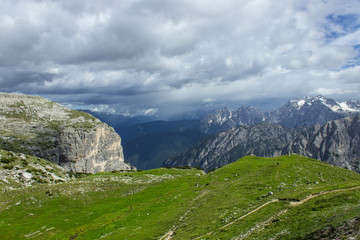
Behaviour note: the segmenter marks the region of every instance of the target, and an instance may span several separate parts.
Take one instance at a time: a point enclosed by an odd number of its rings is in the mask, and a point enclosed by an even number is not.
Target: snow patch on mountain
[[[354,108],[348,105],[348,101],[344,102],[339,103],[339,104],[341,107],[343,111],[350,112],[356,112],[354,113],[359,112],[360,114],[360,108]],[[353,100],[352,102],[356,104],[355,100],[354,102]]]
[[[291,100],[291,102],[295,102],[298,106],[297,109],[301,109],[305,104],[311,106],[314,102],[318,101],[335,113],[344,113],[342,112],[353,113],[360,112],[360,103],[356,101],[352,100],[351,101],[339,102],[335,101],[332,99],[327,98],[321,95],[314,97],[307,96],[303,98],[305,99],[295,100]]]
[[[334,112],[338,112],[343,111],[343,110],[339,104],[333,105],[325,103],[327,102],[322,102],[325,106],[329,108]]]
[[[299,100],[297,103],[297,104],[299,107],[300,108],[305,104],[305,100]]]

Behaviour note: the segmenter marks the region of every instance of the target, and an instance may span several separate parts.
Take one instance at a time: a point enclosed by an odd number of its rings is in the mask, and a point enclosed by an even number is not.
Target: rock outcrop
[[[198,144],[175,157],[166,161],[163,165],[168,167],[177,166],[183,166],[200,167],[207,171],[235,161],[244,156],[253,154],[257,156],[266,157],[273,157],[290,153],[296,153],[323,161],[331,164],[337,166],[360,172],[360,116],[348,117],[336,120],[330,121],[320,128],[319,124],[312,128],[295,128],[291,129],[285,128],[279,125],[264,123],[256,125],[237,128],[234,128],[202,141]]]
[[[123,153],[120,137],[111,127],[97,119],[86,113],[69,109],[61,105],[36,96],[31,96],[16,94],[0,93],[0,148],[11,151],[24,153],[36,156],[53,162],[61,166],[67,171],[93,173],[101,171],[122,170],[129,170],[134,168],[124,161]]]
[[[76,172],[85,172],[90,173],[103,171],[120,170],[129,170],[131,169],[129,165],[124,163],[124,158],[120,138],[111,127],[105,124],[94,125],[92,129],[85,131],[80,128],[66,127],[60,128],[56,144],[58,151],[58,156],[56,159],[59,165],[63,166],[66,170]]]
[[[70,176],[66,173],[65,169],[57,165],[46,160],[41,159],[33,156],[26,155],[22,153],[16,153],[3,150],[0,150],[0,187],[4,190],[9,189],[20,188],[34,185],[38,184],[49,183],[53,184],[66,182],[66,181],[70,180]]]

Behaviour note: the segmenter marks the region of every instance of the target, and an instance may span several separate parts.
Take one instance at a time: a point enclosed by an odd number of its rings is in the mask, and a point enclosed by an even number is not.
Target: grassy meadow
[[[300,239],[315,238],[316,233],[322,229],[331,227],[335,229],[343,224],[360,216],[360,174],[333,166],[322,162],[296,155],[273,158],[263,158],[248,156],[207,174],[197,169],[167,169],[163,168],[138,172],[113,172],[99,173],[56,184],[42,184],[21,188],[7,188],[0,191],[0,239],[171,239]],[[343,236],[349,233],[337,232]]]

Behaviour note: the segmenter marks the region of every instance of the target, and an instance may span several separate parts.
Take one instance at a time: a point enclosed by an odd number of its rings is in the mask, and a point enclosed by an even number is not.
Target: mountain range
[[[318,159],[331,164],[337,166],[360,172],[360,115],[352,117],[347,117],[330,121],[323,126],[317,125],[311,128],[304,127],[296,128],[286,128],[276,124],[265,123],[235,128],[222,132],[217,135],[207,138],[196,145],[186,150],[182,153],[166,161],[163,166],[182,166],[199,167],[207,171],[217,168],[232,162],[240,157],[248,155],[253,155],[265,157],[273,157],[292,153],[296,153],[313,158]]]
[[[207,168],[206,163],[200,164],[201,161],[194,165],[189,164],[196,158],[187,159],[188,162],[175,160],[170,164],[169,160],[204,139],[236,127],[256,125],[262,123],[263,128],[262,133],[257,134],[264,140],[265,138],[272,142],[270,146],[280,141],[277,148],[289,140],[271,138],[271,136],[277,136],[283,131],[289,132],[292,137],[299,136],[298,132],[302,130],[287,130],[291,128],[306,127],[311,128],[318,124],[321,126],[327,122],[349,116],[355,116],[360,113],[360,103],[356,101],[351,100],[340,102],[334,100],[323,96],[315,96],[289,101],[283,106],[277,109],[270,111],[265,111],[249,106],[243,105],[233,111],[226,108],[219,109],[204,116],[199,120],[155,121],[140,123],[130,126],[124,126],[118,127],[122,124],[117,124],[113,125],[115,130],[122,136],[125,159],[135,166],[141,169],[150,169],[160,167],[164,161],[168,161],[165,165],[177,166],[185,165],[200,166],[208,170],[212,168],[220,166],[231,161],[227,160],[221,160],[224,164],[209,164]],[[272,151],[261,152],[255,141],[247,144],[247,148],[258,148],[253,154],[259,153],[262,156],[273,156]],[[100,118],[109,124],[114,124],[115,118],[105,114]],[[250,131],[261,127],[250,127]],[[245,150],[243,154],[251,154],[251,152]],[[238,156],[234,155],[232,161],[236,160]],[[198,148],[202,147],[198,145],[190,149]],[[278,133],[272,128],[278,128]],[[306,156],[312,156],[312,155],[306,152]],[[273,135],[268,133],[273,131]],[[118,121],[121,123],[123,118]],[[252,141],[250,137],[248,141]]]
[[[226,130],[212,136],[206,135],[200,127],[200,121],[149,122],[127,127],[126,142],[122,143],[119,135],[108,125],[86,113],[72,110],[39,97],[4,93],[0,97],[0,239],[216,239],[356,239],[360,233],[360,173],[360,117],[357,113],[357,102],[353,101],[341,105],[341,110],[321,97],[290,102],[295,108],[289,116],[299,119],[301,108],[307,115],[306,104],[313,114],[319,113],[322,117],[316,116],[308,121],[293,121],[298,127],[287,127],[271,121],[266,112],[260,124],[255,121],[260,115],[252,117],[257,110],[242,105],[242,115],[224,111],[228,119],[221,124],[209,125],[215,133],[218,126]],[[168,166],[181,166],[176,168],[162,168],[140,171],[125,162],[122,152],[122,145],[127,147],[138,164],[158,165],[157,156],[176,153],[182,148],[196,143],[200,142],[168,162]],[[320,121],[329,116],[340,117],[339,119],[331,120],[322,125]],[[266,157],[248,156],[238,159],[244,155],[262,155]],[[201,170],[190,166],[199,166],[207,171]],[[242,122],[236,121],[234,116],[240,117]],[[310,156],[322,161],[305,157],[300,155]],[[316,121],[315,126],[305,126]],[[311,108],[317,104],[317,112]],[[220,116],[223,111],[216,111]],[[244,125],[235,127],[231,124]]]
[[[331,150],[332,154],[338,156],[347,155],[343,160],[329,157],[329,143],[316,147],[309,145],[319,129],[328,121],[340,119],[347,116],[355,116],[360,113],[360,103],[352,100],[340,102],[321,96],[311,97],[290,101],[281,108],[271,111],[263,111],[250,106],[240,106],[237,110],[220,109],[206,115],[200,120],[154,121],[140,123],[151,119],[138,117],[132,123],[130,118],[120,115],[96,113],[99,117],[110,124],[114,125],[115,131],[123,137],[121,146],[119,136],[107,125],[85,113],[68,109],[60,105],[38,97],[12,94],[2,94],[0,113],[2,117],[2,133],[0,147],[6,150],[26,153],[47,159],[75,172],[95,172],[104,169],[127,168],[123,163],[117,163],[113,166],[109,163],[96,163],[101,158],[115,159],[119,156],[140,169],[151,169],[159,167],[166,161],[165,166],[179,166],[186,165],[202,167],[207,171],[236,160],[240,156],[251,154],[262,156],[276,156],[290,152],[294,152],[326,161],[335,165],[358,171],[356,159],[350,160],[358,155],[346,153],[351,150],[335,152]],[[244,126],[240,132],[248,131],[246,135],[246,146],[242,151],[239,146],[220,152],[225,155],[219,158],[217,149],[215,154],[206,154],[207,158],[188,156],[189,151],[204,151],[201,144],[214,138],[228,134],[236,134],[234,128]],[[229,148],[236,143],[241,145],[245,142],[238,137],[231,144],[223,142]],[[95,148],[102,148],[95,154],[92,149],[92,141],[97,142]],[[112,156],[108,150],[110,148],[118,149],[118,153]],[[187,156],[187,161],[180,160],[179,156]],[[353,129],[355,137],[347,136],[355,141],[357,132]],[[117,145],[111,145],[109,141],[115,141]],[[352,149],[357,145],[351,142]],[[323,136],[324,141],[330,141]]]
[[[280,125],[287,128],[300,127],[302,126],[311,127],[317,124],[322,125],[331,120],[339,119],[343,117],[355,115],[360,113],[360,102],[352,100],[342,102],[338,102],[320,95],[315,97],[305,97],[302,99],[288,101],[284,106],[272,111],[264,111],[249,106],[242,106],[234,110],[230,110],[226,108],[217,110],[201,119],[201,128],[203,132],[213,134],[228,130],[233,127],[257,124],[257,123],[266,122]]]

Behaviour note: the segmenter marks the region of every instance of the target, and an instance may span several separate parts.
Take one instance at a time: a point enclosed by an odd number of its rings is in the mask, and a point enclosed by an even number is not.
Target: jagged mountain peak
[[[357,101],[353,100],[349,100],[341,102],[338,102],[334,100],[321,95],[318,95],[313,97],[311,96],[305,96],[304,98],[295,100],[290,100],[287,105],[283,106],[292,106],[298,109],[299,110],[305,107],[309,108],[315,104],[321,104],[328,108],[333,112],[338,113],[354,113],[359,112],[360,114],[360,103]]]
[[[317,124],[323,125],[325,122],[360,113],[360,104],[358,101],[350,100],[342,102],[339,102],[321,95],[315,96],[306,96],[302,98],[288,101],[285,105],[275,110],[266,112],[251,106],[242,105],[238,109],[231,111],[226,108],[219,109],[204,117],[201,122],[201,126],[204,132],[209,133],[217,133],[229,129],[229,128],[255,124],[265,122],[279,124],[285,127],[297,127],[304,126],[311,127]]]
[[[300,109],[305,106],[311,106],[315,103],[318,103],[326,105],[335,105],[338,103],[332,99],[328,98],[325,97],[321,95],[316,95],[318,96],[306,96],[300,99],[292,100],[291,100],[284,106],[289,105],[295,106],[299,109]]]

